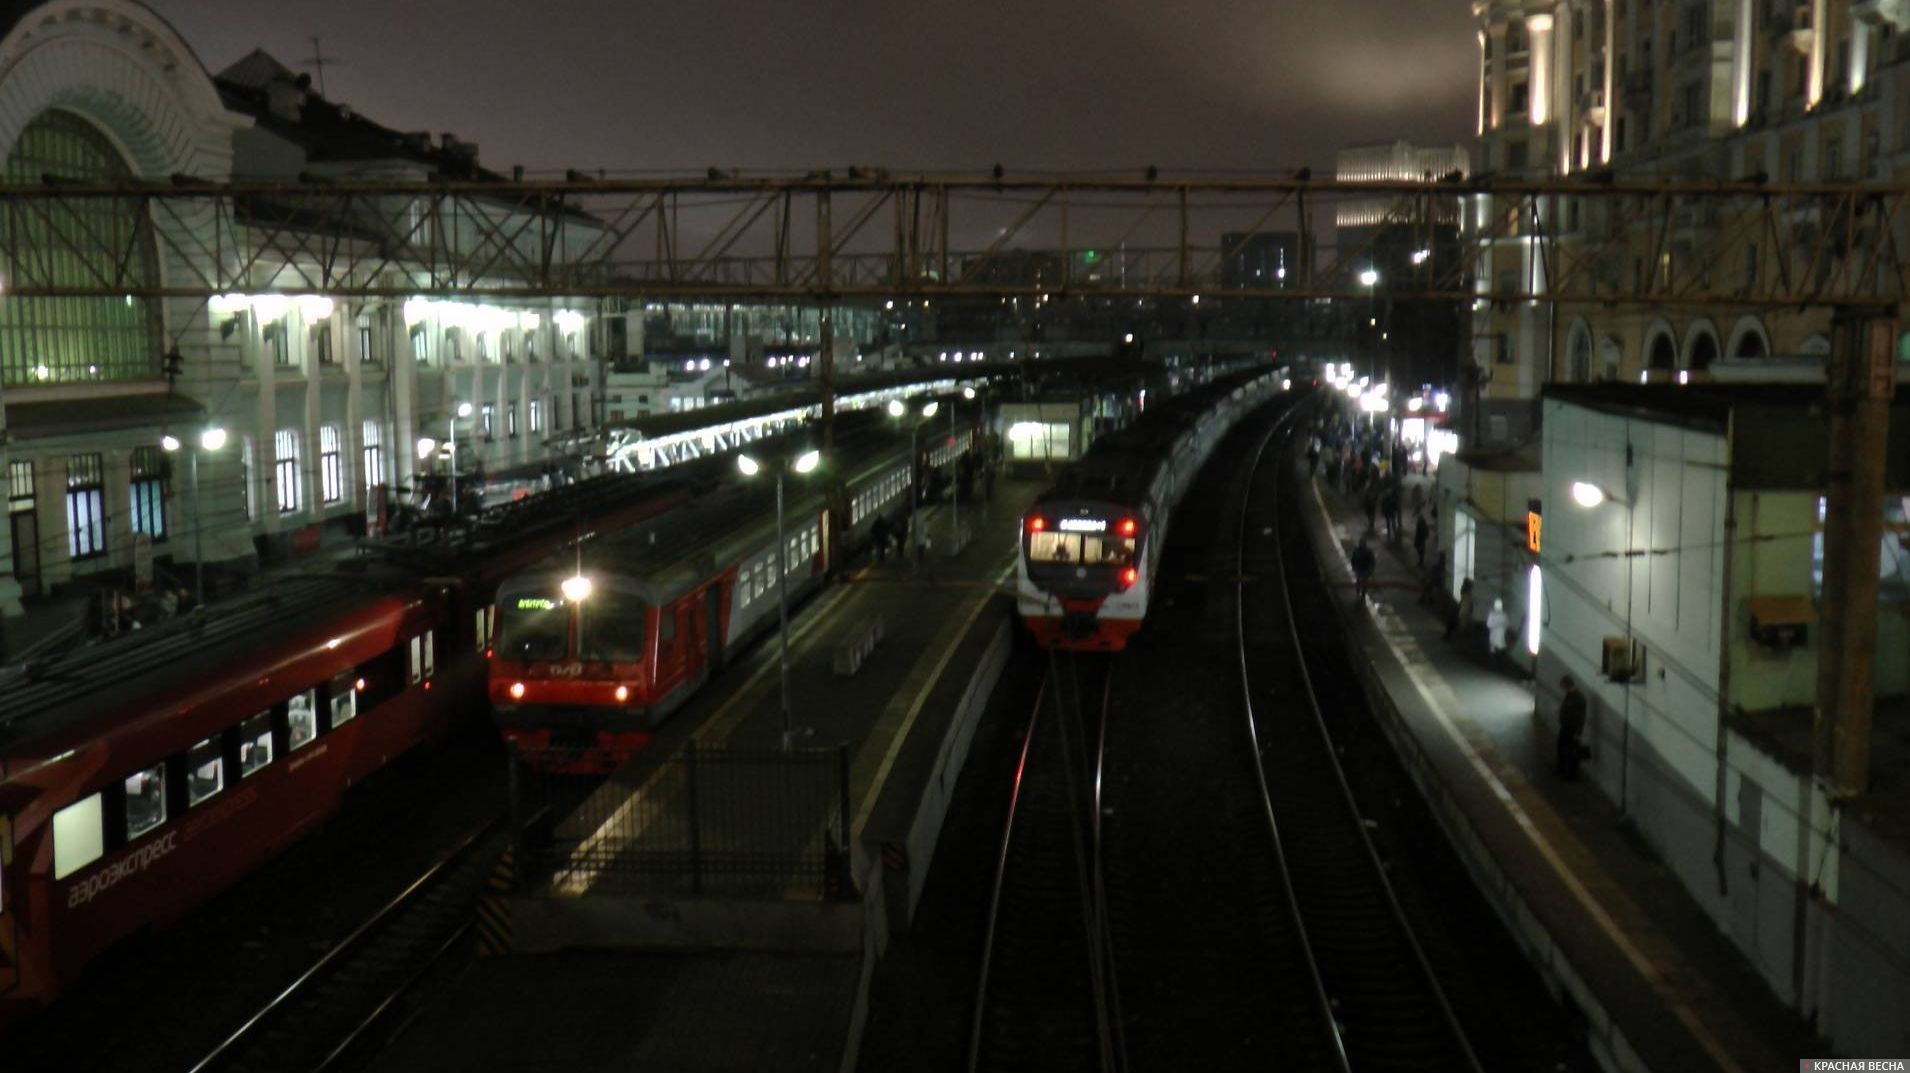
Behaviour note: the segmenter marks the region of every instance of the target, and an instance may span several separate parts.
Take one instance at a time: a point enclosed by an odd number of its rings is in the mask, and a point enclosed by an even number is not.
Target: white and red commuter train
[[[916,484],[931,471],[958,466],[981,432],[972,420],[925,426],[918,464],[911,466],[909,437],[879,423],[861,427],[848,419],[815,473],[784,478],[783,546],[778,549],[774,483],[771,479],[735,480],[642,525],[591,535],[580,543],[581,554],[561,553],[501,584],[487,691],[499,729],[527,760],[550,771],[609,771],[649,742],[654,727],[683,704],[742,647],[776,624],[779,572],[785,574],[790,605],[820,586],[831,567],[831,558],[866,547],[880,517],[891,532],[908,515]]]
[[[1216,446],[1241,417],[1283,389],[1281,371],[1231,374],[1153,407],[1126,428],[1101,436],[1055,485],[1040,495],[1023,517],[1017,573],[1018,611],[1037,643],[1044,647],[1090,651],[1118,651],[1143,626],[1173,510]]]

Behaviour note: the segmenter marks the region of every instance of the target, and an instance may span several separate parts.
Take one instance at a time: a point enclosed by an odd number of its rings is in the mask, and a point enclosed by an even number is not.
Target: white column
[[[1485,132],[1487,123],[1486,104],[1490,62],[1486,53],[1486,43],[1488,39],[1484,30],[1477,33],[1480,57],[1479,64],[1478,108],[1477,133],[1482,136]],[[736,359],[736,343],[740,333],[732,331],[730,342],[732,361]]]
[[[1862,91],[1866,82],[1869,46],[1872,30],[1869,24],[1860,19],[1853,19],[1849,69],[1847,73],[1847,84],[1849,93],[1854,96]]]
[[[1541,128],[1551,116],[1552,40],[1553,15],[1540,13],[1528,17],[1526,25],[1531,66],[1528,84],[1530,113],[1529,122],[1535,128]]]
[[[1828,40],[1827,11],[1827,0],[1812,0],[1812,29],[1807,86],[1807,107],[1815,108],[1823,97],[1826,72],[1826,56]]]
[[[1603,51],[1603,86],[1605,113],[1601,128],[1600,163],[1606,163],[1611,159],[1613,148],[1613,130],[1617,115],[1618,105],[1614,92],[1614,83],[1616,59],[1615,36],[1616,13],[1614,0],[1604,0],[1603,12],[1605,31]]]
[[[1733,107],[1733,126],[1742,128],[1748,121],[1751,105],[1754,60],[1753,27],[1756,0],[1737,0],[1737,13],[1733,36],[1733,73],[1732,77]]]

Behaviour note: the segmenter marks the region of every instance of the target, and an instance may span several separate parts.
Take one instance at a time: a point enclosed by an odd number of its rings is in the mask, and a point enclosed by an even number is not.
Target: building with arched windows
[[[315,548],[376,521],[394,489],[445,466],[454,439],[460,470],[539,470],[600,421],[596,306],[550,301],[488,305],[420,299],[276,298],[273,289],[309,289],[311,267],[250,238],[251,212],[285,229],[284,207],[249,202],[234,220],[184,201],[162,214],[135,199],[79,198],[55,215],[29,204],[0,205],[19,254],[0,274],[45,290],[117,277],[157,287],[242,273],[253,292],[205,298],[0,297],[0,469],[5,470],[9,524],[0,534],[0,615],[79,579],[127,585],[181,577],[196,557],[236,570]],[[13,184],[252,178],[422,179],[487,177],[469,143],[391,130],[313,92],[306,81],[260,51],[213,76],[163,18],[131,0],[57,0],[0,9],[0,173]],[[298,218],[313,246],[353,241],[349,221]],[[598,235],[589,216],[566,212],[562,258]],[[399,262],[388,278],[428,278]]]

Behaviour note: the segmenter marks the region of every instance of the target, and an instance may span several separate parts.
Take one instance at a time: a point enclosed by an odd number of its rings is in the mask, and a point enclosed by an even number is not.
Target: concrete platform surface
[[[1708,1069],[1741,1073],[1794,1067],[1800,1059],[1831,1054],[1800,1017],[1778,1000],[1753,967],[1591,781],[1564,782],[1553,771],[1555,749],[1518,662],[1488,658],[1483,626],[1447,641],[1442,604],[1423,602],[1408,515],[1399,541],[1368,537],[1378,559],[1374,591],[1362,606],[1353,593],[1347,554],[1367,526],[1356,497],[1339,493],[1323,481],[1303,498],[1322,571],[1344,595],[1343,617],[1377,715],[1474,876],[1550,985],[1588,1018],[1593,1047],[1608,1068],[1676,1073]]]

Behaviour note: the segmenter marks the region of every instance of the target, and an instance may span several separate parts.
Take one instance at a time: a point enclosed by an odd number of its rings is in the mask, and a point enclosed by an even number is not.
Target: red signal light
[[[1026,528],[1028,532],[1032,533],[1045,531],[1047,527],[1047,521],[1044,517],[1037,515],[1029,517],[1026,522]]]
[[[1138,580],[1138,568],[1130,566],[1124,569],[1120,575],[1123,588],[1130,587]]]
[[[1121,519],[1117,525],[1117,531],[1120,536],[1125,537],[1131,537],[1137,534],[1138,528],[1138,524],[1136,520],[1130,517]]]

